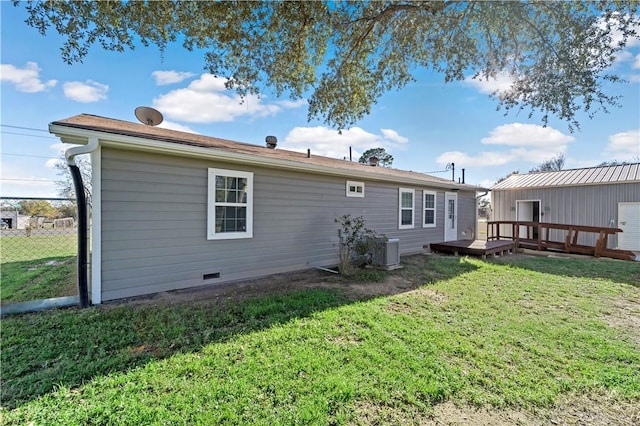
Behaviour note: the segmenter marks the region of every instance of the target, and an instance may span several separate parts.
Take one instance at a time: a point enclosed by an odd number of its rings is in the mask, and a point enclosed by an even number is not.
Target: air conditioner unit
[[[400,268],[400,262],[399,239],[376,238],[376,243],[373,252],[373,256],[372,263],[375,265],[388,270]]]

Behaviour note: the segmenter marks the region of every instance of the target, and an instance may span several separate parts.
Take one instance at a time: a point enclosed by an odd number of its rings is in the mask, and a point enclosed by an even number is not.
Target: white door
[[[540,200],[516,200],[516,213],[517,221],[522,222],[539,222],[540,218],[539,214],[540,210]],[[520,226],[518,232],[520,238],[527,238],[527,226]],[[533,235],[530,235],[530,238],[537,238],[537,229],[533,229]]]
[[[458,239],[457,230],[457,193],[451,193],[447,192],[445,195],[445,230],[444,237],[445,241],[454,241]]]
[[[636,251],[640,251],[640,202],[630,203],[618,203],[618,227],[624,231],[617,234],[618,238],[618,248],[620,249]]]

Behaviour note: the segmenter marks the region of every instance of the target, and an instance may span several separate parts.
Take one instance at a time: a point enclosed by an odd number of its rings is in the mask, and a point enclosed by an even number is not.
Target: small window
[[[208,171],[208,221],[207,225],[208,231],[207,239],[227,239],[252,238],[253,204],[253,173],[211,168]]]
[[[436,193],[432,191],[424,191],[424,208],[423,223],[423,227],[436,227]]]
[[[413,189],[399,188],[399,229],[409,229],[414,228],[414,218],[415,192]]]
[[[346,184],[346,196],[349,197],[355,197],[364,198],[364,188],[365,186],[363,182],[347,181]]]

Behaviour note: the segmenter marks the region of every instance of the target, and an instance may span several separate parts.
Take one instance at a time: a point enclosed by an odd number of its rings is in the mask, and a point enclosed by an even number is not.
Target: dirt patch
[[[131,306],[139,305],[192,303],[199,304],[205,304],[228,301],[234,303],[251,298],[277,294],[285,294],[295,291],[310,289],[328,289],[341,291],[347,300],[362,300],[408,292],[420,287],[421,283],[410,280],[400,275],[391,274],[380,282],[359,282],[323,271],[311,270],[274,275],[257,279],[215,285],[207,285],[196,288],[157,293],[150,295],[123,299],[103,304],[105,308],[124,305]]]
[[[433,426],[474,425],[499,426],[531,426],[556,425],[579,426],[583,425],[598,426],[616,425],[621,426],[640,425],[640,409],[637,403],[622,401],[603,395],[593,396],[583,396],[569,395],[561,398],[557,404],[550,408],[534,408],[530,410],[512,409],[499,409],[491,407],[475,407],[450,401],[434,405],[431,413],[418,410],[403,410],[396,407],[379,406],[367,402],[358,405],[355,410],[356,419],[351,424],[358,425],[410,425]]]
[[[609,310],[604,318],[609,326],[622,330],[628,336],[636,346],[640,347],[640,289],[635,296],[621,296],[609,299]]]
[[[420,288],[412,292],[417,295],[425,297],[434,305],[440,305],[448,301],[448,297],[443,293],[433,290],[429,288]]]

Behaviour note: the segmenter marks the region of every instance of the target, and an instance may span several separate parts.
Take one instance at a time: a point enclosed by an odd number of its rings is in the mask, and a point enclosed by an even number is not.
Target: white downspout
[[[69,166],[76,166],[75,157],[84,154],[91,154],[92,174],[92,214],[93,222],[90,227],[91,231],[90,241],[91,253],[90,265],[91,283],[91,303],[96,304],[101,304],[101,238],[101,224],[100,217],[101,207],[100,174],[100,149],[98,137],[89,137],[87,144],[82,146],[76,146],[69,148],[65,151],[65,158]]]
[[[99,142],[98,138],[94,137],[89,137],[86,145],[70,147],[65,152],[65,158],[68,165],[72,166],[76,165],[74,158],[78,155],[89,154],[93,151],[99,147]]]

